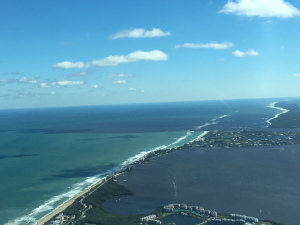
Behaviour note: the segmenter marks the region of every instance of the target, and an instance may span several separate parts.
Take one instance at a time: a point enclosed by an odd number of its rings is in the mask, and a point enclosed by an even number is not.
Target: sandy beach
[[[103,178],[95,184],[81,192],[69,200],[67,201],[57,208],[52,212],[44,217],[38,221],[35,225],[42,225],[51,219],[51,218],[65,210],[68,206],[69,206],[78,198],[84,194],[88,192],[93,188],[102,184],[105,179],[106,178]]]
[[[86,193],[87,193],[93,188],[102,184],[103,184],[103,181],[107,178],[103,178],[95,184],[83,191],[64,203],[53,211],[38,221],[35,225],[42,225],[51,219],[51,218],[65,210],[68,206],[69,206],[79,197]],[[139,158],[137,159],[132,163],[130,164],[134,164],[138,163],[138,164],[145,159],[150,152],[146,153],[144,153],[140,154]],[[203,133],[193,140],[190,142],[198,141],[202,139],[205,135],[209,133],[208,131],[204,131]],[[114,177],[116,177],[120,175],[119,171],[118,171],[114,173]],[[122,170],[121,168],[120,172]],[[124,174],[122,173],[121,173],[122,175]]]

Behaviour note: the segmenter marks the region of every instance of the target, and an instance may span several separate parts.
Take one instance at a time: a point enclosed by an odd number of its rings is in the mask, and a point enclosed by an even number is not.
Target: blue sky
[[[300,28],[300,2],[295,0],[238,0],[234,1],[220,0],[197,1],[159,0],[146,1],[134,0],[87,1],[77,0],[48,0],[44,1],[32,0],[23,1],[17,0],[1,2],[0,13],[0,108],[18,108],[114,104],[158,102],[280,97],[293,97],[300,96]]]

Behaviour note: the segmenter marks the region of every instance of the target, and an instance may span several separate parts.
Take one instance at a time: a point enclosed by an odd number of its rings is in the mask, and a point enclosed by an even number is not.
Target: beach
[[[170,144],[147,152],[142,152],[123,163],[123,167],[118,171],[114,172],[114,176],[120,183],[126,185],[129,189],[139,193],[134,197],[130,198],[126,197],[126,199],[118,201],[113,200],[106,203],[106,207],[114,213],[119,214],[126,212],[129,214],[151,213],[157,206],[177,202],[183,202],[187,204],[200,204],[195,199],[194,195],[203,195],[210,196],[209,191],[218,185],[223,186],[224,184],[217,182],[225,180],[214,179],[215,184],[199,193],[194,187],[187,192],[180,192],[177,181],[186,177],[185,185],[191,188],[197,180],[197,175],[193,174],[198,168],[197,163],[191,163],[199,155],[201,155],[208,150],[206,149],[189,148],[177,151],[176,148],[172,149],[172,154],[165,155],[163,152],[169,153]],[[95,184],[64,203],[52,212],[37,222],[36,225],[42,225],[56,215],[63,211],[75,201],[79,197],[84,194],[89,192],[92,188],[102,184],[104,178]],[[222,196],[213,196],[206,202],[204,207],[215,207],[209,209],[220,210],[224,213],[231,213],[228,209],[227,204],[224,209],[224,204],[220,204],[220,201],[230,202],[232,198],[228,198],[228,193],[225,194],[225,190],[221,190]],[[249,212],[255,217],[266,216],[261,219],[272,219],[276,220],[276,213],[270,217],[270,211],[268,215],[261,208],[258,213],[257,209],[252,209],[256,204],[252,202],[251,207],[233,208],[234,213],[246,214]],[[271,125],[271,120],[289,111],[289,110],[275,106],[276,101],[267,107],[282,110],[277,114],[266,122]],[[208,172],[200,180],[205,180],[210,177],[214,177],[213,171],[218,169],[206,170],[211,167],[208,164],[205,169],[202,165],[201,169]],[[199,129],[216,124],[216,120],[227,117],[229,115],[224,115],[214,119],[209,122],[197,127]],[[210,131],[203,131],[201,134],[186,144],[201,140]],[[171,144],[175,144],[187,138],[194,131],[189,131],[186,135]],[[171,172],[172,168],[177,167],[178,164],[181,171],[176,171],[178,177]],[[248,152],[254,150],[250,148],[237,149],[240,152]],[[227,188],[231,194],[236,193],[235,187]],[[125,172],[127,167],[134,168],[132,173]],[[272,151],[277,147],[261,147]],[[250,197],[244,201],[251,202],[254,196]],[[150,163],[144,163],[144,159],[150,159]],[[237,178],[233,178],[232,183],[240,180]],[[153,196],[160,192],[158,199]],[[238,201],[237,205],[241,206],[243,203]],[[163,172],[168,171],[167,178]],[[255,189],[248,192],[254,194]],[[212,149],[212,151],[218,151],[221,149]],[[187,162],[183,167],[181,162]],[[283,150],[291,148],[289,147],[284,147]],[[114,202],[119,202],[117,206]],[[150,164],[151,169],[147,168]],[[295,147],[292,147],[294,152]],[[214,157],[219,157],[219,154]],[[225,167],[230,167],[230,164]],[[268,211],[270,209],[263,209]],[[184,160],[181,158],[187,158]],[[156,162],[162,160],[162,162]],[[191,173],[186,171],[192,171]],[[134,198],[140,198],[137,200]]]
[[[94,187],[102,185],[105,179],[106,178],[103,178],[95,184],[90,187],[86,189],[69,200],[64,203],[49,214],[44,217],[37,222],[36,225],[42,225],[48,221],[56,215],[60,213],[66,209],[69,206],[78,198],[82,196],[82,195],[87,193],[91,191]]]
[[[75,108],[44,110],[35,109],[10,113],[4,113],[2,123],[1,144],[2,158],[0,166],[4,172],[0,176],[8,180],[0,185],[1,194],[2,204],[0,208],[0,223],[7,225],[36,224],[40,219],[56,214],[69,204],[83,191],[101,179],[120,170],[125,166],[156,150],[174,149],[200,139],[208,132],[216,130],[265,129],[267,124],[266,120],[278,113],[278,109],[266,107],[275,100],[266,100],[233,100],[226,103],[216,101],[122,106]],[[18,123],[14,123],[17,118],[22,118]],[[7,184],[14,184],[9,187]]]
[[[179,148],[160,150],[148,153],[106,178],[115,179],[121,184],[134,191],[135,195],[131,197],[127,196],[111,199],[104,203],[104,207],[109,211],[115,214],[127,215],[150,214],[159,206],[174,203],[182,203],[190,205],[200,205],[207,209],[216,210],[220,213],[228,214],[233,213],[241,214],[277,221],[285,224],[296,225],[300,220],[297,216],[297,211],[300,210],[298,203],[300,199],[300,181],[296,181],[300,171],[299,160],[300,156],[299,145],[259,146],[233,148],[213,147],[209,148],[185,146],[184,148]],[[65,203],[53,212],[42,219],[36,224],[41,225],[73,203],[75,199],[88,192],[93,188],[103,184],[103,180]],[[205,132],[193,141],[198,141],[210,132]],[[284,217],[277,215],[284,214]]]
[[[60,213],[73,203],[76,199],[80,197],[84,194],[89,193],[92,189],[100,186],[103,185],[105,180],[109,177],[111,178],[110,174],[108,177],[103,178],[95,184],[88,188],[83,191],[64,203],[49,214],[44,217],[37,222],[36,225],[42,225],[48,221],[56,215]],[[156,153],[154,152],[159,151],[162,149],[158,149],[150,152],[146,152],[142,153],[137,156],[131,158],[136,158],[135,160],[114,173],[113,176],[115,178],[119,176],[119,175],[123,176],[126,170],[126,168],[138,165],[143,163],[150,153]],[[207,130],[200,135],[191,141],[190,143],[201,140],[205,135],[209,133]],[[168,145],[164,148],[167,150]]]

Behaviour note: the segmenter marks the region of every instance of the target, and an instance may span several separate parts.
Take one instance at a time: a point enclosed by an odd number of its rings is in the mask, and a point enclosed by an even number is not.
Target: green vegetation
[[[132,195],[135,193],[130,190],[129,190],[124,186],[119,184],[115,181],[113,179],[109,179],[104,185],[94,191],[92,195],[88,195],[84,200],[83,202],[87,204],[91,204],[94,207],[98,205],[98,204],[111,198],[112,198],[125,195]]]
[[[85,212],[86,217],[84,220],[87,224],[106,225],[113,225],[120,224],[120,221],[122,221],[122,225],[130,225],[135,223],[139,221],[139,219],[143,215],[126,216],[120,215],[116,215],[106,211],[102,205],[103,202],[111,198],[118,197],[126,195],[133,195],[134,193],[111,179],[99,188],[95,190],[92,194],[87,196],[83,201],[84,204],[90,205],[93,207]]]
[[[72,204],[64,210],[64,214],[69,215],[75,215],[75,218],[79,218],[81,215],[80,209],[81,210],[83,209],[83,205],[81,203],[80,205],[79,199],[76,199],[73,204]]]
[[[155,211],[152,213],[154,214],[158,217],[166,216],[168,214],[164,212],[163,211],[163,206],[158,206],[160,207],[157,207]]]
[[[75,218],[80,218],[82,214],[82,213],[79,211],[83,209],[83,205],[79,202],[79,199],[76,199],[71,205],[66,208],[63,212],[65,215],[75,215]],[[45,225],[47,225],[52,224],[49,222],[57,216],[56,214],[52,219],[46,222]],[[81,225],[81,223],[78,223],[78,225]]]
[[[129,172],[138,164],[148,161],[152,158],[190,147],[202,147],[206,148],[217,147],[223,147],[227,148],[238,147],[261,146],[291,145],[300,144],[300,132],[280,131],[211,131],[201,139],[176,148],[159,150],[150,153],[145,157],[138,160],[132,163],[117,173]],[[79,198],[63,212],[66,215],[75,215],[75,219],[63,224],[86,225],[118,225],[116,224],[128,225],[137,224],[140,218],[147,215],[132,215],[126,216],[113,214],[105,210],[102,204],[106,200],[127,195],[133,195],[134,193],[130,190],[116,182],[112,175],[108,177],[106,182],[101,185],[95,187],[85,196]],[[281,115],[277,118],[271,121],[272,125],[269,127],[293,128],[300,127],[300,106],[297,104],[292,104],[286,102],[282,102],[275,105],[290,110],[289,112]],[[163,206],[157,208],[153,213],[160,219],[171,214],[163,212]],[[262,220],[257,223],[257,225],[284,225],[279,223],[268,220]],[[219,218],[229,218],[229,215],[219,215]],[[50,224],[50,220],[46,224]]]
[[[233,147],[239,147],[260,146],[264,146],[287,145],[291,145],[300,144],[300,132],[276,131],[210,131],[202,140],[196,141],[190,144],[190,147],[224,147],[228,148]]]
[[[290,111],[286,113],[279,116],[279,117],[272,120],[271,121],[271,125],[268,127],[273,128],[299,128],[300,126],[300,112],[296,112]]]

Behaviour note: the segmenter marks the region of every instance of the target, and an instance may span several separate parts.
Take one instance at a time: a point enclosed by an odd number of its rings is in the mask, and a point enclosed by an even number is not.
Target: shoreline
[[[124,173],[126,173],[136,166],[151,158],[169,153],[180,150],[184,145],[191,144],[195,142],[200,140],[211,131],[203,131],[201,134],[192,140],[180,146],[175,147],[171,148],[155,149],[151,151],[141,153],[137,154],[140,155],[138,158],[131,162],[126,165],[123,164],[123,167],[116,171],[102,178],[97,182],[81,192],[75,195],[75,196],[63,203],[51,212],[43,217],[34,224],[37,225],[43,225],[56,215],[60,213],[73,203],[76,199],[89,192],[93,189],[99,187],[108,180],[116,177]],[[279,102],[274,102],[267,107],[278,109],[282,111],[266,121],[266,122],[270,124],[266,127],[270,127],[271,123],[270,121],[276,118],[285,113],[289,112],[289,110],[279,107],[274,106]],[[228,116],[226,114],[220,118]],[[207,124],[203,125],[206,126]],[[134,158],[135,156],[131,157]]]
[[[275,106],[278,102],[273,102],[275,103],[272,103],[267,107],[271,108],[278,109],[282,111],[283,112],[281,112],[277,114],[273,117],[269,119],[266,121],[269,125],[267,127],[271,126],[272,124],[271,122],[272,120],[277,118],[281,115],[286,113],[290,111],[290,110],[283,108]]]
[[[165,154],[172,152],[171,150],[180,150],[183,145],[176,147],[172,148],[158,149],[148,152],[138,158],[132,162],[126,165],[117,171],[113,172],[113,173],[102,178],[97,182],[86,189],[79,193],[59,206],[51,212],[43,217],[34,224],[35,225],[43,225],[56,215],[60,213],[73,203],[76,199],[89,192],[91,192],[92,189],[100,187],[103,184],[108,180],[112,178],[114,178],[124,173],[143,162],[149,158],[152,158],[153,156],[157,156]],[[191,141],[184,144],[190,144],[196,141],[200,141],[203,137],[209,133],[209,131],[202,131],[204,132]]]
[[[94,187],[102,185],[106,179],[106,177],[105,177],[103,178],[102,178],[96,183],[79,193],[59,206],[51,212],[43,217],[38,221],[34,224],[37,225],[42,225],[49,221],[52,218],[56,215],[60,213],[66,209],[69,206],[78,198],[82,196],[82,195],[91,191]]]

